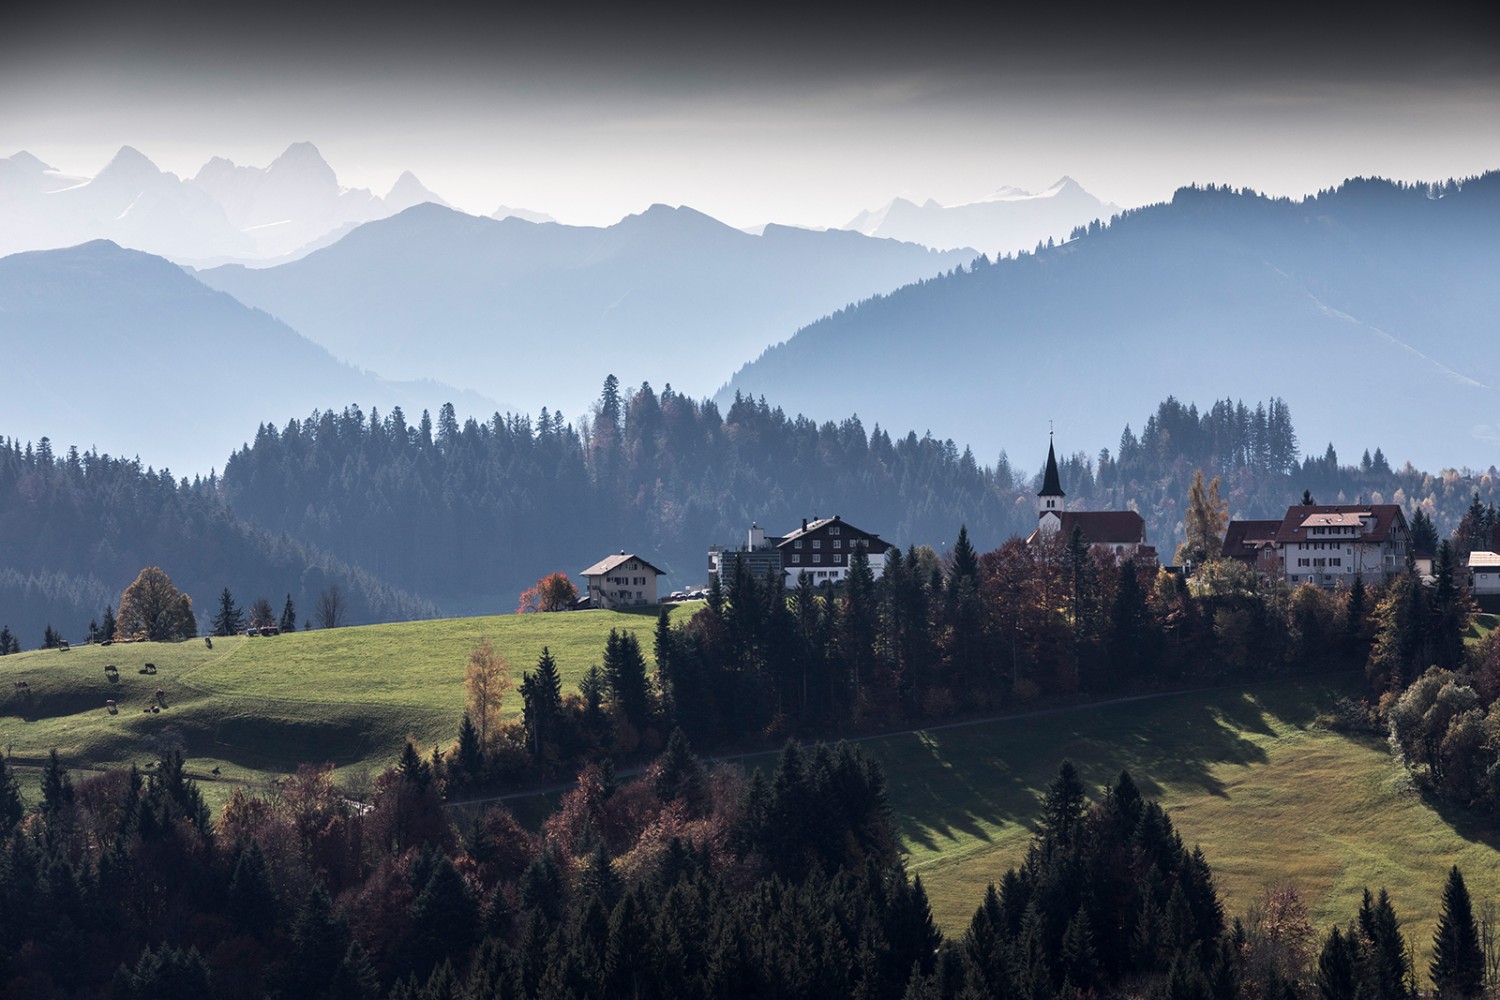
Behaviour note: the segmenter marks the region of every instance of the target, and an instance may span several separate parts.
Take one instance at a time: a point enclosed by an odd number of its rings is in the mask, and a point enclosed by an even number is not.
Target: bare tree
[[[347,610],[341,593],[337,585],[331,585],[320,593],[314,615],[319,628],[327,629],[341,627],[344,623]]]
[[[274,627],[277,623],[274,612],[268,599],[264,597],[258,597],[251,604],[249,615],[251,625],[257,629],[261,628]]]

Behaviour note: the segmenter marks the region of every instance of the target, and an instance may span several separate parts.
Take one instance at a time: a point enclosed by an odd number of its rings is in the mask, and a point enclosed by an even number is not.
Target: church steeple
[[[1049,433],[1049,449],[1043,484],[1037,496],[1037,508],[1039,518],[1050,512],[1063,512],[1065,494],[1061,487],[1059,474],[1050,432]]]

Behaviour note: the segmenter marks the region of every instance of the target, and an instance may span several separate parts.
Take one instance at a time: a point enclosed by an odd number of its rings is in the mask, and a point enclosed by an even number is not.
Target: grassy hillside
[[[301,761],[333,761],[343,769],[379,771],[393,760],[408,736],[425,746],[453,741],[464,706],[463,677],[468,654],[486,636],[509,661],[514,681],[533,667],[544,644],[552,650],[567,687],[574,687],[590,666],[599,662],[610,628],[633,629],[649,652],[655,609],[645,613],[579,612],[562,615],[515,615],[400,623],[252,638],[221,638],[209,649],[203,641],[77,647],[70,651],[42,650],[0,658],[0,736],[20,765],[43,758],[54,746],[69,765],[101,767],[148,763],[164,739],[183,741],[192,774],[203,776],[218,766],[225,781],[204,788],[213,800],[227,793],[227,781],[259,782],[292,769]],[[156,715],[142,711],[161,689],[166,707]],[[519,699],[512,695],[506,707],[510,714],[519,714]],[[137,673],[149,661],[158,667],[155,676]],[[105,664],[117,665],[118,681],[108,680]],[[27,681],[30,694],[17,693],[13,682]],[[106,699],[117,701],[118,715],[107,714]]]
[[[1460,864],[1475,901],[1500,900],[1500,839],[1469,817],[1435,808],[1414,791],[1382,740],[1344,736],[1319,727],[1314,715],[1333,700],[1340,686],[1309,682],[1284,682],[1202,694],[1186,694],[985,724],[927,731],[868,741],[887,771],[892,805],[911,868],[922,877],[940,925],[952,934],[962,932],[987,886],[1023,859],[1042,794],[1063,757],[1071,757],[1091,787],[1101,787],[1127,768],[1145,793],[1163,800],[1186,843],[1201,845],[1214,870],[1228,913],[1242,915],[1268,884],[1295,883],[1320,930],[1352,917],[1364,886],[1389,888],[1425,975],[1444,877],[1450,864]]]
[[[1390,889],[1424,970],[1444,874],[1452,862],[1462,866],[1476,902],[1500,898],[1500,852],[1496,835],[1469,817],[1433,807],[1412,789],[1382,740],[1336,734],[1317,725],[1316,716],[1352,679],[1276,682],[925,730],[863,741],[885,766],[898,830],[912,869],[922,877],[942,927],[961,933],[988,883],[1022,860],[1041,795],[1063,757],[1071,757],[1091,787],[1103,786],[1126,767],[1145,793],[1165,802],[1186,842],[1200,844],[1213,865],[1229,913],[1243,913],[1267,884],[1296,883],[1320,928],[1349,918],[1365,885]],[[212,651],[200,641],[41,651],[0,658],[0,737],[19,762],[38,761],[54,745],[71,765],[147,764],[164,738],[183,741],[195,776],[219,766],[223,778],[203,785],[211,801],[221,801],[236,781],[259,783],[305,760],[333,760],[347,773],[386,767],[408,735],[425,746],[452,741],[463,703],[462,680],[467,653],[486,635],[510,661],[514,678],[531,668],[542,645],[550,646],[570,687],[599,659],[609,628],[634,629],[646,645],[654,622],[649,614],[584,613],[455,619],[215,641]],[[141,712],[160,687],[168,707],[157,715]],[[29,697],[12,692],[16,679],[30,683]],[[159,667],[154,677],[135,672],[148,660]],[[749,766],[768,766],[770,754],[746,758]],[[105,678],[106,662],[119,666],[118,682]],[[119,702],[119,715],[104,712],[107,697]]]

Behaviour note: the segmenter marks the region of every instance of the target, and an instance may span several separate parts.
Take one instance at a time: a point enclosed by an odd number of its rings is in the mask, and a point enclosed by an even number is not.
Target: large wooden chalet
[[[744,548],[732,549],[715,546],[709,550],[709,570],[727,586],[741,563],[758,580],[769,574],[780,574],[787,589],[795,588],[800,574],[806,571],[814,585],[838,584],[847,579],[850,558],[857,547],[866,551],[872,572],[877,578],[883,574],[886,555],[892,545],[875,535],[835,517],[802,521],[801,527],[784,536],[769,536],[756,524],[752,524]]]

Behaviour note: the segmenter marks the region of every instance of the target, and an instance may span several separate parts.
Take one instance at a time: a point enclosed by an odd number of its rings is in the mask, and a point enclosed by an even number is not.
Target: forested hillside
[[[857,416],[821,424],[742,397],[722,413],[716,404],[648,386],[624,390],[611,378],[590,416],[571,424],[545,409],[536,419],[512,415],[460,422],[452,406],[410,422],[402,411],[329,410],[257,430],[254,441],[228,459],[223,476],[186,486],[134,464],[88,453],[61,457],[11,441],[0,459],[0,616],[32,647],[48,620],[72,637],[147,564],[161,563],[201,606],[227,584],[244,601],[290,593],[306,609],[329,579],[351,579],[352,620],[389,620],[424,614],[509,611],[520,590],[552,570],[571,574],[619,548],[639,552],[668,571],[668,590],[703,584],[710,544],[740,544],[752,520],[773,534],[790,530],[804,517],[836,514],[901,546],[929,545],[941,556],[963,524],[980,552],[1031,530],[1045,438],[1018,440],[989,464],[945,440],[866,427]],[[1485,508],[1500,498],[1496,472],[1394,470],[1379,448],[1349,463],[1327,446],[1301,451],[1288,404],[1218,401],[1204,409],[1169,398],[1112,448],[1076,448],[1060,434],[1062,482],[1070,509],[1138,509],[1164,561],[1182,538],[1183,503],[1196,468],[1218,476],[1233,517],[1277,517],[1307,489],[1321,502],[1394,502],[1427,513],[1443,537],[1453,532],[1477,495]],[[377,579],[422,599],[399,596]]]
[[[858,417],[819,424],[759,401],[737,398],[726,412],[666,388],[622,390],[612,376],[591,416],[572,425],[544,410],[538,419],[510,416],[460,422],[451,407],[413,425],[402,412],[324,411],[277,429],[268,425],[227,463],[221,487],[230,506],[252,521],[327,549],[439,602],[447,612],[508,610],[518,590],[554,569],[574,574],[603,555],[623,548],[641,553],[669,572],[668,589],[703,584],[709,544],[740,544],[752,520],[774,535],[794,528],[802,517],[836,514],[899,545],[930,545],[941,553],[963,523],[981,552],[1031,530],[1045,438],[1029,436],[986,465],[948,441],[865,427]],[[1165,561],[1182,537],[1182,505],[1195,468],[1223,476],[1222,491],[1235,517],[1278,516],[1308,489],[1323,503],[1346,499],[1421,504],[1443,533],[1452,531],[1477,490],[1487,503],[1497,498],[1495,476],[1392,470],[1382,454],[1348,465],[1327,447],[1303,459],[1288,405],[1275,398],[1267,405],[1220,401],[1203,410],[1168,399],[1135,432],[1126,427],[1117,450],[1078,451],[1062,460],[1062,476],[1070,507],[1140,510]]]
[[[160,565],[192,600],[201,626],[205,629],[223,587],[231,587],[243,603],[264,596],[280,610],[288,593],[306,616],[323,590],[336,584],[345,598],[349,623],[435,615],[434,606],[306,544],[250,526],[223,503],[214,479],[187,482],[125,460],[73,449],[58,457],[45,437],[36,447],[0,438],[0,626],[9,626],[23,648],[40,647],[47,624],[75,643],[88,637],[88,623],[101,619],[107,604],[117,605],[125,588],[145,565]]]

